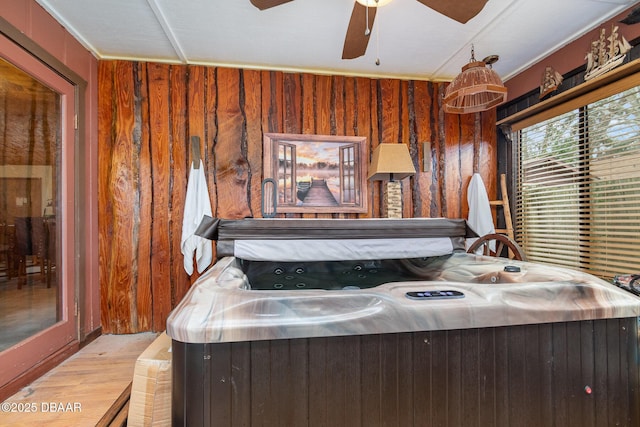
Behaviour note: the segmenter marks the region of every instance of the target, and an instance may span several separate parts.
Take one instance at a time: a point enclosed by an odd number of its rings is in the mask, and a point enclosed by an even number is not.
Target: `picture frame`
[[[367,184],[366,175],[368,163],[366,147],[366,137],[301,134],[265,133],[263,137],[263,180],[272,179],[275,183],[277,196],[275,196],[277,213],[367,213]]]

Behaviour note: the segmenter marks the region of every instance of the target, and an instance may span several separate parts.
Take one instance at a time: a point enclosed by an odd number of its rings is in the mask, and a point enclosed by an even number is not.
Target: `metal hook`
[[[276,181],[272,178],[267,178],[262,181],[261,188],[262,197],[261,198],[261,214],[263,218],[272,218],[276,216],[277,212],[277,185]]]

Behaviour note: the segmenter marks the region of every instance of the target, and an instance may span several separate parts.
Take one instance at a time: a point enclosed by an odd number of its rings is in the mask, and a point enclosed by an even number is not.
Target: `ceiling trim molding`
[[[332,76],[338,76],[360,78],[365,78],[375,80],[388,79],[412,81],[426,81],[434,83],[449,83],[451,79],[437,79],[422,75],[397,74],[391,73],[386,74],[368,73],[357,71],[351,72],[342,70],[298,67],[286,67],[267,65],[232,63],[209,61],[190,60],[184,63],[176,59],[133,57],[108,55],[104,55],[97,58],[102,61],[126,61],[139,62],[160,63],[174,65],[189,65],[209,67],[218,67],[251,70],[310,74]]]
[[[146,0],[152,10],[165,35],[171,44],[176,54],[184,64],[189,62],[187,57],[177,38],[173,32],[161,8],[157,2],[157,0]]]

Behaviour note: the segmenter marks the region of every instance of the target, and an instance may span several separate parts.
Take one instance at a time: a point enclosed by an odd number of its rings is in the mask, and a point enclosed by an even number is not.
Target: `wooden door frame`
[[[89,243],[81,219],[84,213],[82,207],[85,200],[85,185],[86,167],[85,162],[75,160],[85,158],[86,149],[80,140],[83,131],[86,82],[62,63],[49,54],[4,19],[0,18],[0,55],[61,94],[61,111],[65,112],[62,131],[64,141],[60,155],[60,202],[59,209],[68,225],[62,227],[59,259],[71,260],[66,264],[58,267],[60,282],[67,283],[61,296],[65,308],[62,317],[65,321],[57,324],[16,345],[2,354],[4,371],[0,376],[0,401],[63,360],[78,349],[82,331],[83,305],[79,302],[84,300],[84,286],[80,286],[80,278],[85,276],[86,267],[79,260]],[[42,337],[56,340],[57,344],[53,346],[37,344]]]

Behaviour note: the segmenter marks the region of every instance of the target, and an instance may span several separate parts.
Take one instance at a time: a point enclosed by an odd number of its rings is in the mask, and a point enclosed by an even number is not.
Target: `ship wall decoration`
[[[551,66],[546,66],[545,70],[543,74],[541,83],[540,88],[540,93],[539,98],[542,99],[553,92],[557,90],[563,80],[563,76]]]
[[[591,49],[587,54],[585,58],[587,61],[586,72],[584,78],[587,81],[602,75],[613,69],[623,63],[627,53],[632,47],[623,36],[619,35],[618,30],[618,26],[613,25],[609,36],[606,38],[605,29],[601,29],[600,35],[599,39],[591,43]]]

